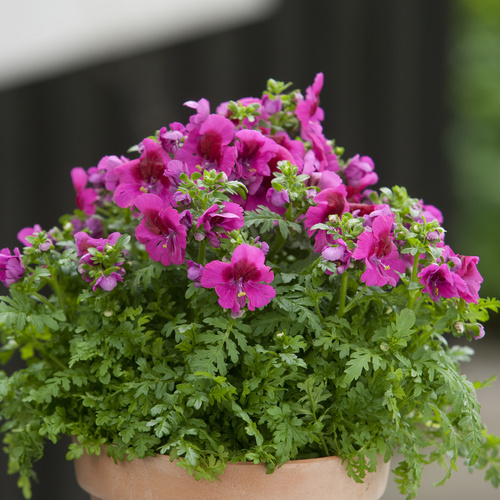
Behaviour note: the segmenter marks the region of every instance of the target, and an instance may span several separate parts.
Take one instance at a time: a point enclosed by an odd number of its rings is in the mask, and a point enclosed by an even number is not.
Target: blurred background
[[[406,185],[411,195],[442,209],[447,242],[457,253],[481,256],[479,269],[485,279],[481,295],[500,297],[500,49],[500,3],[496,0],[271,0],[195,0],[179,2],[168,0],[15,0],[0,0],[0,248],[18,246],[17,230],[37,223],[47,229],[56,224],[60,215],[74,209],[74,194],[69,172],[73,166],[92,167],[106,154],[124,155],[128,148],[171,121],[186,121],[191,111],[181,103],[206,97],[214,107],[222,101],[261,94],[268,78],[291,82],[303,92],[321,70],[326,76],[320,103],[325,110],[324,133],[346,149],[346,158],[358,154],[372,156],[383,186]],[[39,484],[35,486],[33,500],[80,500],[88,497],[77,488],[71,464],[64,461],[65,443],[49,447],[38,467]],[[440,470],[430,468],[418,499],[468,498],[499,499],[500,493],[484,482],[481,474],[456,473],[444,488],[432,488],[431,483],[440,480]],[[465,370],[473,378],[484,379],[499,371],[500,323],[497,314],[487,328],[487,337],[474,345],[478,355]],[[479,393],[488,430],[500,434],[500,382]],[[0,453],[0,499],[21,500],[14,478],[6,475],[5,457]],[[385,500],[403,499],[390,482]]]

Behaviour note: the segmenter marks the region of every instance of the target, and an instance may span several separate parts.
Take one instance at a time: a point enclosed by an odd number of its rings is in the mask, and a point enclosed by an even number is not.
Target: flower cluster
[[[481,432],[469,433],[470,411],[476,404],[465,381],[448,377],[464,356],[449,349],[443,334],[482,338],[489,310],[498,310],[497,300],[480,298],[479,257],[456,254],[445,241],[442,213],[399,187],[374,189],[379,179],[372,158],[358,154],[346,159],[343,149],[323,135],[324,112],[319,102],[324,78],[320,72],[304,94],[272,79],[263,95],[222,103],[213,112],[207,99],[185,103],[193,112],[187,124],[172,122],[130,150],[131,157],[106,156],[88,170],[78,166],[71,171],[77,210],[61,219],[61,226],[46,231],[37,225],[21,230],[18,236],[25,249],[0,251],[0,280],[9,287],[13,298],[0,301],[0,321],[5,327],[3,355],[19,347],[27,360],[38,354],[47,361],[47,385],[74,392],[50,407],[56,393],[43,393],[41,371],[33,375],[36,387],[22,402],[42,405],[32,415],[49,412],[42,431],[49,434],[57,415],[66,415],[65,432],[78,435],[81,444],[115,443],[112,453],[142,457],[155,451],[184,459],[184,465],[203,478],[228,459],[264,461],[272,468],[292,458],[336,453],[348,460],[351,474],[359,479],[373,467],[375,451],[389,457],[398,445],[409,462],[401,468],[403,491],[415,493],[423,455],[412,454],[420,446],[438,446],[435,456],[462,453],[450,428],[476,453],[484,444]],[[460,391],[465,396],[447,414],[453,391]],[[447,435],[439,449],[436,425]],[[76,414],[82,403],[88,411]]]
[[[220,105],[213,114],[206,99],[185,103],[196,111],[185,126],[175,121],[138,145],[139,159],[106,157],[87,171],[78,166],[71,173],[76,193],[76,204],[85,216],[75,221],[78,229],[88,229],[75,233],[75,239],[81,264],[79,270],[85,280],[108,291],[112,290],[124,276],[123,262],[113,264],[117,270],[104,270],[98,278],[90,278],[89,268],[96,268],[96,257],[87,252],[88,247],[100,250],[115,243],[120,233],[113,233],[107,240],[92,238],[102,236],[102,226],[95,214],[112,201],[120,208],[130,208],[138,223],[134,236],[145,248],[151,259],[164,265],[185,265],[189,243],[207,243],[214,249],[221,248],[221,242],[245,226],[244,211],[258,212],[264,208],[290,221],[301,220],[313,244],[314,251],[333,264],[338,275],[350,268],[363,270],[359,281],[373,287],[395,286],[409,275],[432,300],[456,298],[476,303],[482,278],[477,270],[478,257],[458,256],[445,244],[439,210],[416,200],[404,211],[370,189],[378,180],[372,159],[358,154],[346,161],[341,160],[340,150],[324,137],[321,124],[324,114],[319,104],[324,75],[318,74],[304,98],[298,91],[283,97],[279,82],[272,82],[262,99],[248,98]],[[267,305],[275,294],[271,289],[272,273],[262,274],[265,253],[261,249],[265,241],[256,243],[242,237],[244,246],[226,248],[233,267],[218,260],[208,262],[193,255],[189,261],[197,266],[197,281],[202,287],[215,288],[221,306],[238,315],[248,300],[249,310]],[[20,279],[24,270],[19,251],[3,249],[0,278],[7,286]],[[284,169],[293,169],[295,178],[303,176],[304,197],[299,203],[290,201],[289,187],[278,181]],[[340,222],[347,213],[354,233]],[[211,174],[218,185],[203,186]],[[225,184],[241,189],[229,196]],[[414,247],[415,229],[419,231],[419,244]],[[200,192],[188,189],[189,184]],[[206,267],[209,277],[203,277]]]

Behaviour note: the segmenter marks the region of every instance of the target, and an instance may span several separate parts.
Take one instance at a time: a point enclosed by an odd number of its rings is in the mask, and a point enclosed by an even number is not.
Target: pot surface
[[[197,481],[167,456],[149,457],[145,459],[114,463],[113,459],[107,456],[104,451],[100,456],[86,454],[74,462],[78,484],[90,494],[92,500],[273,500],[367,500],[379,500],[384,492],[388,479],[390,463],[386,463],[380,458],[378,463],[377,472],[368,474],[362,484],[356,483],[348,476],[340,458],[334,457],[290,461],[271,474],[266,474],[266,467],[262,464],[242,463],[228,464],[221,481],[210,482],[203,480]]]

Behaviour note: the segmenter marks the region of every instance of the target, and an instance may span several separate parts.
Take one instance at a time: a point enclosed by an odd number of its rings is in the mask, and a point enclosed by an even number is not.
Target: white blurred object
[[[0,90],[101,62],[192,39],[215,32],[256,21],[270,15],[282,0],[50,0],[0,0]]]

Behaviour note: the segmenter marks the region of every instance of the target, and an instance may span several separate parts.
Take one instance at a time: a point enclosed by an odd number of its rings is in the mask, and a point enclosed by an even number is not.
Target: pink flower
[[[104,177],[105,186],[108,191],[113,192],[118,185],[119,179],[115,169],[119,166],[130,161],[129,159],[124,156],[118,157],[115,155],[110,155],[108,156],[104,156],[99,162],[97,166],[98,171],[100,171]]]
[[[462,298],[467,302],[471,302],[478,303],[479,295],[479,291],[483,278],[476,268],[480,258],[476,256],[459,256],[461,263],[461,267],[455,270],[456,274],[462,278],[467,286],[468,292],[461,294]]]
[[[151,139],[145,138],[142,143],[143,150],[140,158],[123,164],[115,168],[114,172],[118,179],[118,185],[113,196],[116,203],[119,207],[124,208],[132,206],[136,197],[144,193],[153,193],[158,195],[166,200],[172,200],[172,194],[169,190],[171,184],[169,178],[164,175],[167,164],[171,159],[159,143]]]
[[[322,253],[323,260],[324,259],[335,263],[337,267],[337,273],[342,274],[349,266],[352,254],[349,250],[346,243],[342,239],[338,238],[339,239],[335,239],[333,244],[324,246]],[[327,269],[326,274],[332,274]]]
[[[322,89],[324,81],[324,77],[323,73],[318,73],[315,78],[313,84],[306,89],[306,99],[302,98],[297,105],[296,112],[303,129],[310,129],[310,122],[321,122],[324,118],[324,113],[323,109],[319,107],[320,101],[319,95]]]
[[[212,114],[208,116],[201,126],[190,131],[183,145],[177,152],[175,158],[186,163],[190,173],[194,172],[197,166],[200,166],[204,169],[213,169],[224,172],[229,176],[234,166],[236,157],[236,152],[235,147],[228,145],[234,140],[235,126],[231,121],[219,115]]]
[[[186,134],[186,129],[181,123],[175,122],[170,124],[170,131],[166,127],[162,127],[159,132],[159,139],[165,151],[170,154],[175,154],[179,148],[183,138]]]
[[[27,246],[31,247],[32,245],[26,238],[26,237],[35,235],[36,234],[42,230],[41,226],[38,224],[36,224],[32,227],[27,227],[20,230],[17,235],[18,240],[26,246]]]
[[[83,211],[85,215],[92,215],[96,212],[95,203],[97,199],[97,192],[92,188],[86,188],[88,179],[88,175],[82,167],[76,167],[71,170],[71,176],[74,188],[76,192],[76,203],[78,208]]]
[[[464,280],[457,274],[451,270],[447,264],[431,264],[423,269],[418,275],[421,284],[425,285],[422,291],[429,294],[436,303],[441,297],[446,298],[458,298],[461,296],[470,296],[470,293]],[[468,303],[473,300],[467,300],[463,297]]]
[[[361,192],[369,186],[378,183],[378,176],[374,171],[374,162],[370,157],[364,156],[360,157],[359,153],[352,158],[344,169],[344,173],[348,186],[348,195],[349,199],[357,202],[361,202]]]
[[[277,207],[283,207],[290,202],[289,194],[288,194],[287,190],[283,189],[280,192],[273,188],[269,188],[266,194],[266,200],[271,204]]]
[[[105,252],[107,246],[114,246],[121,235],[117,232],[112,233],[107,239],[101,238],[92,238],[87,233],[81,232],[75,233],[75,241],[77,249],[77,255],[81,256],[78,269],[84,280],[89,283],[93,283],[92,288],[94,292],[99,287],[106,291],[111,291],[117,286],[118,282],[122,282],[125,271],[122,266],[123,260],[114,263],[115,270],[105,269],[103,265],[89,252],[89,248],[94,248],[99,252]]]
[[[101,252],[104,248],[106,244],[108,244],[113,247],[120,236],[120,232],[115,232],[111,234],[108,238],[94,238],[85,232],[79,232],[74,235],[77,251],[77,255],[80,256],[87,254],[89,248],[95,248]]]
[[[240,315],[240,311],[248,302],[248,309],[252,311],[259,307],[264,307],[275,297],[276,293],[273,287],[269,285],[275,277],[269,267],[264,265],[265,259],[264,253],[258,248],[245,244],[241,244],[234,250],[230,263],[219,261],[212,261],[206,265],[201,278],[201,285],[206,288],[214,288],[219,298],[218,303],[222,308],[230,309],[234,317]]]
[[[214,204],[199,217],[197,223],[197,228],[203,228],[210,243],[214,248],[219,248],[220,244],[219,237],[228,238],[227,234],[234,230],[237,230],[244,226],[243,209],[238,204],[231,202],[222,202],[222,208],[218,204]],[[198,239],[203,239],[202,235]]]
[[[9,286],[21,279],[25,271],[22,261],[19,249],[15,247],[13,255],[8,248],[5,248],[0,251],[0,280],[4,285]]]
[[[346,200],[346,191],[345,187],[341,182],[340,178],[338,178],[338,185],[324,190],[317,194],[314,200],[318,205],[309,208],[306,213],[304,225],[310,237],[317,231],[310,229],[316,224],[328,222],[330,215],[336,215],[340,216],[347,211],[349,206]],[[315,252],[321,252],[323,248],[329,241],[325,230],[318,230],[315,240],[315,244],[314,248]]]
[[[353,258],[357,260],[365,259],[366,271],[362,274],[361,279],[369,286],[383,286],[387,284],[395,286],[399,279],[398,273],[403,273],[405,270],[405,263],[401,260],[395,244],[391,236],[393,221],[393,217],[379,216],[374,219],[371,230],[368,228],[358,237],[358,245],[353,254]]]
[[[203,274],[204,268],[201,264],[196,263],[191,260],[187,260],[187,275],[188,279],[192,280],[195,287],[200,288],[201,286],[201,278]]]
[[[263,177],[272,175],[268,164],[271,159],[278,151],[278,145],[272,140],[264,136],[261,132],[254,130],[241,130],[235,133],[237,155],[236,162],[236,169],[238,178],[245,180],[247,185],[249,194],[253,195],[261,185]]]
[[[135,205],[144,216],[141,222],[136,229],[135,235],[138,241],[144,244],[147,252],[153,261],[160,262],[166,266],[173,264],[179,265],[183,263],[185,259],[186,239],[186,228],[181,222],[180,215],[175,209],[168,205],[165,205],[163,201],[159,196],[152,194],[143,194],[135,199]]]
[[[210,114],[210,102],[206,99],[203,98],[198,101],[188,101],[183,104],[188,107],[196,110],[196,114],[190,116],[189,121],[190,122],[186,127],[188,132],[199,129],[200,127],[208,117]]]

